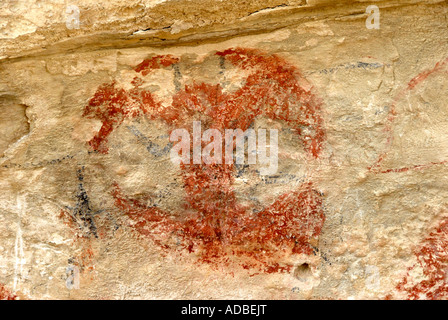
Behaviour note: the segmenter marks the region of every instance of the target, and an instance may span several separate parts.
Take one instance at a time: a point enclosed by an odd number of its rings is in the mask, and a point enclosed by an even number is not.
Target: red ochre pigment
[[[435,231],[419,245],[419,249],[415,253],[418,263],[412,267],[408,269],[408,273],[401,282],[397,285],[396,289],[407,294],[409,299],[448,299],[448,220],[443,220]],[[448,64],[448,57],[438,63],[432,68],[422,72],[408,82],[407,86],[397,94],[392,103],[385,131],[389,133],[386,145],[386,150],[381,154],[376,162],[369,170],[377,174],[400,173],[407,172],[413,170],[422,170],[437,165],[444,165],[448,163],[448,160],[437,162],[432,162],[406,167],[382,170],[381,165],[390,150],[393,140],[393,128],[394,122],[397,116],[396,106],[398,102],[404,99],[408,93],[416,89],[430,77],[434,74],[446,73],[446,67]],[[424,280],[420,280],[414,279],[411,271],[417,268],[421,268],[424,276]],[[388,295],[386,299],[392,299],[393,295]]]
[[[437,162],[433,162],[406,167],[383,170],[381,168],[382,163],[386,158],[392,145],[394,139],[393,137],[394,125],[397,115],[396,105],[401,101],[406,98],[406,95],[428,79],[431,75],[446,72],[446,67],[448,64],[448,57],[436,64],[433,68],[422,72],[408,82],[407,86],[396,95],[391,105],[391,108],[388,116],[386,125],[384,130],[388,135],[385,150],[379,156],[374,165],[368,168],[371,172],[384,174],[391,173],[399,173],[414,170],[421,170],[436,165],[443,165],[448,163],[448,160]]]
[[[17,296],[13,294],[7,289],[2,285],[0,283],[0,300],[16,300],[17,298]]]
[[[439,225],[422,243],[416,251],[417,263],[408,269],[408,273],[404,278],[397,286],[398,290],[406,293],[409,299],[413,300],[422,299],[440,300],[448,298],[448,219],[442,221]],[[422,274],[423,278],[416,280],[411,274],[415,268],[418,274]],[[423,270],[420,273],[419,269]]]
[[[157,207],[149,207],[124,195],[117,183],[112,190],[116,206],[132,220],[135,228],[140,234],[149,237],[164,249],[177,251],[179,247],[198,255],[200,261],[214,266],[229,264],[236,259],[243,268],[270,273],[290,270],[291,266],[279,262],[284,257],[293,254],[313,254],[312,240],[319,236],[325,219],[321,195],[314,190],[311,183],[302,185],[299,190],[279,196],[275,202],[258,213],[238,203],[233,187],[235,169],[233,165],[187,165],[181,164],[183,183],[186,193],[186,205],[181,214],[173,215]],[[251,71],[243,86],[234,93],[225,93],[220,84],[214,85],[195,82],[176,93],[170,106],[164,106],[148,91],[141,89],[142,80],[137,74],[132,82],[133,88],[128,91],[117,87],[115,82],[100,86],[86,108],[83,116],[102,120],[102,127],[89,143],[92,149],[103,154],[108,152],[108,136],[127,118],[131,119],[144,116],[165,121],[173,130],[177,128],[191,128],[196,115],[200,114],[207,129],[214,128],[222,132],[226,129],[248,129],[258,115],[287,123],[296,133],[311,158],[319,158],[324,142],[323,122],[320,113],[320,103],[310,91],[304,89],[298,82],[303,79],[296,68],[275,55],[268,55],[257,50],[236,48],[216,53],[238,68]],[[176,58],[168,55],[155,57],[143,61],[133,70],[144,77],[154,69],[170,67],[180,61]],[[168,239],[178,239],[173,245]],[[302,128],[308,128],[306,135]]]

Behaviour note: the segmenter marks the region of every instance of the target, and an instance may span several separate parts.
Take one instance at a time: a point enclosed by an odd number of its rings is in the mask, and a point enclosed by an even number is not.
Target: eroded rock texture
[[[0,299],[448,299],[448,182],[446,177],[448,160],[448,1],[292,1],[203,1],[118,0],[103,2],[84,0],[62,1],[6,0],[0,6]],[[172,164],[170,133],[183,127],[191,135],[198,120],[202,130],[217,129],[224,137],[226,129],[278,129],[278,173],[260,175],[263,165],[211,164],[202,163]],[[369,4],[379,6],[380,29],[368,28]]]

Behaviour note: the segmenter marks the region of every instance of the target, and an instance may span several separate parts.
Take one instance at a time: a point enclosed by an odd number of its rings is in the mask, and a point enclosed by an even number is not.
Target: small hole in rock
[[[300,280],[305,280],[313,275],[312,274],[312,273],[310,265],[308,263],[304,263],[300,265],[296,267],[296,268],[294,271],[294,277]]]

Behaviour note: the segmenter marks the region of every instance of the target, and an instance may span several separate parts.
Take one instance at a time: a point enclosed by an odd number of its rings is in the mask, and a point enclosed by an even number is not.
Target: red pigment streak
[[[144,76],[145,76],[151,72],[152,70],[159,69],[163,67],[168,67],[178,62],[180,60],[170,55],[166,55],[164,56],[157,56],[150,59],[146,59],[141,63],[134,69],[136,72],[140,73]]]
[[[59,217],[73,232],[73,244],[76,248],[80,248],[79,253],[75,256],[72,257],[74,265],[78,266],[81,273],[85,271],[95,271],[94,262],[94,252],[92,246],[91,240],[80,227],[70,213],[61,209]],[[106,232],[103,227],[99,227],[97,231],[99,238],[105,238]]]
[[[400,283],[395,287],[400,291],[405,292],[410,300],[425,299],[433,300],[448,299],[448,219],[442,221],[436,229],[425,239],[420,247],[415,254],[417,258],[417,263],[408,269],[408,273]],[[423,270],[423,280],[416,281],[409,272],[417,268]]]
[[[0,300],[16,300],[17,298],[17,296],[13,294],[7,289],[2,285],[0,283]]]
[[[433,69],[429,70],[427,70],[421,73],[416,77],[411,80],[408,84],[408,89],[414,89],[417,85],[421,83],[434,73],[439,72],[443,69],[448,62],[448,58],[446,60],[438,62]]]
[[[448,58],[444,60],[437,63],[432,69],[424,71],[415,77],[409,82],[404,90],[400,91],[394,99],[387,119],[387,123],[384,130],[389,133],[389,136],[387,137],[385,151],[381,153],[378,159],[374,165],[368,168],[368,170],[376,173],[380,173],[403,172],[411,170],[417,170],[422,168],[426,168],[434,165],[438,165],[447,163],[447,161],[437,162],[432,162],[428,164],[416,165],[411,167],[385,170],[383,171],[379,169],[382,163],[387,156],[393,142],[393,127],[394,121],[397,115],[396,108],[397,103],[404,98],[406,94],[410,91],[414,90],[417,86],[423,82],[430,76],[435,73],[440,72],[448,63]]]
[[[447,164],[448,162],[448,160],[440,162],[431,162],[427,164],[423,165],[415,165],[410,167],[406,167],[395,169],[390,169],[382,171],[379,171],[379,173],[389,173],[393,172],[396,173],[407,172],[411,170],[419,170],[428,168],[432,166],[437,165]]]
[[[175,216],[156,207],[150,207],[123,194],[119,186],[115,184],[113,191],[116,206],[130,217],[139,233],[152,239],[164,249],[183,248],[198,255],[201,261],[213,265],[231,262],[232,257],[238,257],[240,265],[247,269],[257,269],[267,272],[287,271],[291,267],[279,265],[279,257],[295,253],[312,254],[313,250],[310,242],[320,234],[325,218],[323,211],[321,195],[314,190],[311,183],[303,185],[299,190],[281,196],[271,205],[259,212],[238,204],[233,187],[235,169],[233,165],[181,165],[183,182],[186,193],[186,205],[182,213]],[[303,79],[296,69],[277,56],[265,54],[257,50],[236,48],[216,53],[238,68],[253,71],[247,78],[243,87],[232,93],[224,93],[220,84],[214,85],[195,82],[176,93],[170,106],[162,106],[149,92],[138,88],[142,80],[136,77],[132,83],[135,87],[128,92],[115,87],[115,83],[102,85],[86,107],[84,115],[102,120],[104,125],[90,143],[91,147],[98,152],[107,153],[107,136],[127,118],[145,116],[151,119],[161,119],[174,128],[191,128],[195,115],[200,114],[206,127],[217,129],[223,133],[225,129],[248,129],[258,115],[285,122],[294,129],[307,152],[314,158],[318,158],[324,143],[323,121],[320,115],[320,103],[313,94],[299,85],[299,80]],[[152,68],[166,67],[178,61],[174,58],[156,57],[141,63],[134,71],[149,73]],[[176,245],[169,244],[168,238],[179,240]],[[305,127],[309,129],[306,134],[302,131]]]
[[[102,126],[100,130],[96,135],[89,143],[92,148],[97,151],[104,154],[108,152],[107,141],[110,134],[116,128],[127,118],[135,118],[147,114],[150,109],[160,108],[160,103],[155,102],[153,96],[149,91],[139,90],[139,87],[142,83],[141,78],[135,77],[132,83],[134,87],[129,92],[123,89],[117,89],[115,82],[102,85],[96,92],[93,98],[91,98],[82,116],[90,118],[98,119],[102,121]],[[158,56],[151,59],[145,60],[135,68],[135,71],[147,75],[153,69],[157,69],[170,66],[179,60],[171,56]],[[107,101],[107,108],[104,107],[104,101]]]

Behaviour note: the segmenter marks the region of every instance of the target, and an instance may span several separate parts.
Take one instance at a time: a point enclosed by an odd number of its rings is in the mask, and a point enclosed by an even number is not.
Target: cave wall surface
[[[0,4],[0,299],[448,299],[448,1],[388,0],[383,1],[269,0],[110,0],[3,0]],[[172,162],[170,136],[176,128],[192,134],[198,122],[201,130],[216,129],[224,135],[226,129],[275,129],[278,133],[278,167],[275,173],[262,175],[263,164],[240,165]]]

